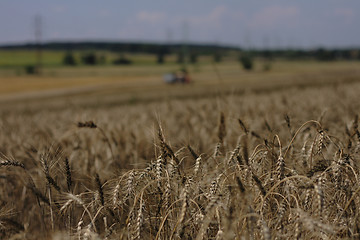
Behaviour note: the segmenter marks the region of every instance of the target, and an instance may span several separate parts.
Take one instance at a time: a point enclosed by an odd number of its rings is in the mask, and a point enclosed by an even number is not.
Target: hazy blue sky
[[[194,42],[204,42],[258,47],[267,46],[280,46],[315,47],[319,46],[332,47],[360,46],[360,0],[240,0],[114,0],[64,0],[60,1],[50,0],[0,0],[0,44],[34,41],[34,18],[36,14],[42,15],[43,25],[43,41],[56,40],[133,40],[170,41],[177,42],[182,40],[186,34],[188,40]]]

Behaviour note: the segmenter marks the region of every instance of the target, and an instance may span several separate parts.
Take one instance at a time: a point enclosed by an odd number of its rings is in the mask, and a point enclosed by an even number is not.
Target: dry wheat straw
[[[164,164],[165,166],[164,161],[165,163],[163,156],[161,156],[163,155],[159,156],[156,162],[156,176],[158,184],[158,188],[160,191],[162,187],[161,183],[161,179],[163,174]]]
[[[265,188],[264,188],[262,183],[260,179],[256,176],[256,174],[252,172],[252,174],[251,172],[252,178],[255,182],[261,193],[264,197],[266,196],[266,192]]]
[[[224,138],[226,134],[226,128],[225,121],[225,117],[223,112],[221,112],[219,122],[218,133],[218,137],[219,143],[224,144]]]
[[[221,143],[220,142],[216,144],[213,156],[214,160],[215,159],[219,156],[221,155],[220,149],[221,147]]]
[[[115,208],[119,205],[120,193],[120,181],[118,181],[118,182],[114,189],[113,194],[113,208]]]
[[[250,166],[249,165],[249,161],[248,148],[248,140],[247,135],[243,135],[241,138],[240,145],[241,143],[241,155],[243,160],[245,161],[246,165]]]
[[[187,147],[192,156],[194,160],[197,160],[199,157],[199,155],[194,151],[190,145],[187,145]]]
[[[239,118],[238,121],[239,124],[244,133],[247,135],[249,131],[248,130],[248,129],[242,120]]]
[[[136,223],[136,230],[135,239],[142,239],[142,234],[141,236],[143,224],[144,219],[143,212],[144,205],[143,202],[143,195],[141,195],[140,200],[138,213]]]
[[[190,184],[187,180],[181,194],[180,199],[182,199],[182,204],[180,213],[178,219],[178,221],[177,226],[178,224],[177,230],[178,228],[177,234],[180,238],[181,239],[183,238],[185,231],[185,224],[184,226],[185,217],[188,207],[189,188]]]
[[[196,158],[194,169],[194,176],[197,176],[198,173],[200,168],[201,160],[202,160],[201,156],[200,156]]]
[[[322,187],[322,177],[320,176],[317,181],[317,182],[314,186],[315,191],[317,195],[317,214],[319,218],[322,216],[324,205],[324,197]]]
[[[271,232],[268,226],[264,220],[260,220],[261,222],[262,235],[264,240],[271,240]]]
[[[293,137],[292,129],[291,124],[290,118],[288,114],[286,112],[284,115],[284,118],[286,122],[288,128],[291,136]]]
[[[166,209],[170,206],[170,202],[172,191],[172,190],[170,182],[171,181],[169,177],[168,179],[165,186],[164,195],[164,205]]]
[[[20,167],[24,169],[25,169],[25,166],[21,163],[17,161],[7,160],[2,161],[0,162],[0,166],[9,166]]]
[[[134,171],[130,171],[129,176],[128,174],[127,185],[126,191],[123,201],[125,203],[127,201],[133,192],[134,188],[133,189],[134,185],[134,181],[135,175]]]
[[[33,194],[39,199],[45,203],[50,206],[51,205],[49,200],[46,196],[42,194],[40,190],[34,185],[30,184],[29,185],[28,183],[27,188],[30,189]]]
[[[67,189],[70,193],[71,192],[72,180],[71,170],[68,158],[66,156],[64,159],[65,169],[66,175]]]
[[[239,144],[241,143],[237,144],[236,148],[232,151],[230,156],[227,162],[227,165],[229,165],[234,162],[235,162],[235,158],[237,158],[239,154],[241,148],[241,144]]]
[[[97,187],[97,191],[99,195],[100,199],[100,202],[103,207],[105,205],[104,194],[104,193],[101,181],[99,176],[96,172],[95,179],[95,180]]]
[[[210,201],[206,207],[205,212],[205,216],[202,224],[198,233],[196,237],[197,240],[203,239],[205,235],[209,225],[211,221],[212,211],[214,208],[219,202],[222,196],[220,195],[216,195],[212,197]]]

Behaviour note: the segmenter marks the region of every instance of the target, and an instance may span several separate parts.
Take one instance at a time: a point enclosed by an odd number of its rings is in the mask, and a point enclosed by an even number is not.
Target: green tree
[[[163,47],[159,47],[156,54],[157,54],[157,62],[158,64],[162,64],[165,63],[165,58],[166,54],[170,53],[169,52],[169,48],[165,46],[161,46]]]
[[[119,57],[120,58],[115,59],[113,62],[113,64],[118,65],[128,65],[132,64],[132,61],[124,56],[122,53]]]
[[[36,74],[37,72],[37,70],[35,66],[33,65],[27,65],[26,67],[25,65],[25,70],[26,74],[33,75],[31,74]]]
[[[76,61],[74,56],[73,56],[72,52],[68,52],[64,55],[63,60],[63,64],[65,65],[72,66],[76,65]]]
[[[252,70],[253,68],[253,60],[252,56],[248,53],[244,53],[240,55],[239,60],[245,70]]]
[[[157,55],[157,63],[160,64],[164,64],[165,62],[165,53],[161,51],[159,51]]]
[[[334,51],[327,50],[323,48],[320,48],[315,51],[315,58],[316,56],[317,60],[322,61],[332,61],[336,60],[336,52]]]
[[[264,63],[263,61],[263,70],[266,71],[270,71],[272,66],[272,54],[270,50],[264,50],[262,53]]]
[[[99,62],[98,61],[96,54],[92,52],[93,53],[88,53],[83,55],[81,59],[82,59],[83,64],[88,65],[95,65]]]
[[[193,51],[190,55],[190,62],[193,64],[197,63],[198,59],[198,54],[194,52]]]

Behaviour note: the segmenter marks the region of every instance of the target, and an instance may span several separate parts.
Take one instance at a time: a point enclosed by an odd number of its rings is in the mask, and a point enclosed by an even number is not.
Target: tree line
[[[281,58],[291,60],[300,60],[313,59],[322,61],[345,60],[360,60],[360,48],[329,49],[327,48],[301,49],[244,49],[234,46],[225,46],[217,44],[200,44],[188,43],[186,45],[188,60],[190,62],[196,62],[198,56],[203,55],[213,55],[215,61],[221,61],[221,56],[231,51],[239,52],[239,54],[246,52],[247,56],[250,52],[253,57],[272,58]],[[144,53],[157,55],[157,60],[159,63],[163,62],[165,56],[171,54],[178,54],[178,61],[180,62],[185,60],[183,54],[184,43],[175,43],[171,44],[167,43],[135,42],[87,42],[51,42],[41,44],[41,50],[57,50],[69,52],[76,51],[107,51],[121,53]],[[0,49],[18,49],[35,50],[39,48],[39,45],[32,43],[27,44],[9,45],[0,46]]]
[[[263,68],[266,72],[271,69],[271,63],[274,59],[295,60],[311,60],[326,61],[347,60],[349,61],[360,60],[360,48],[338,49],[328,49],[324,48],[308,49],[241,49],[240,47],[205,44],[194,44],[190,43],[185,45],[180,43],[176,44],[144,43],[124,42],[51,42],[40,45],[36,44],[28,44],[0,46],[0,49],[9,50],[40,50],[46,50],[65,51],[62,61],[62,65],[73,66],[81,64],[86,65],[98,65],[108,63],[106,55],[101,53],[105,51],[115,53],[119,56],[112,60],[111,64],[118,65],[128,65],[133,63],[131,59],[125,56],[124,53],[130,54],[144,53],[156,56],[155,61],[159,64],[164,64],[168,55],[176,55],[176,62],[184,67],[187,63],[192,64],[196,64],[200,56],[212,56],[212,61],[215,63],[221,62],[224,56],[231,54],[238,54],[238,60],[245,70],[250,70],[254,67],[254,58],[260,58],[264,60]],[[36,66],[30,65],[25,71],[31,73],[36,72]],[[75,58],[74,52],[82,52],[80,58]]]

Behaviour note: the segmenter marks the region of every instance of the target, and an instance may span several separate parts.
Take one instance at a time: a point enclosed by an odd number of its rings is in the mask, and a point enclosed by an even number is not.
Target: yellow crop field
[[[359,112],[360,73],[359,62],[274,62],[271,71],[263,72],[260,60],[253,71],[248,72],[241,69],[237,63],[206,64],[189,67],[192,84],[165,84],[161,78],[164,73],[177,70],[176,65],[150,66],[112,66],[65,68],[46,68],[40,76],[17,75],[6,70],[0,72],[0,239],[293,239],[357,239],[360,233],[359,220],[360,197],[359,193],[360,151]]]

